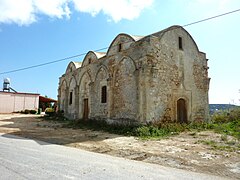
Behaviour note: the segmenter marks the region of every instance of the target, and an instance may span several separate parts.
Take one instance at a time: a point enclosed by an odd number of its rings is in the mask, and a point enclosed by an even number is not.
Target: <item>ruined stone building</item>
[[[142,123],[160,121],[188,122],[195,121],[207,121],[209,112],[208,105],[208,95],[209,85],[208,70],[206,54],[198,50],[197,45],[189,33],[182,26],[173,26],[159,32],[146,36],[133,36],[126,34],[119,34],[112,42],[106,53],[89,51],[81,62],[70,62],[65,73],[60,77],[59,84],[58,94],[59,109],[64,111],[65,116],[71,119],[88,119],[105,120],[111,123],[136,122]]]

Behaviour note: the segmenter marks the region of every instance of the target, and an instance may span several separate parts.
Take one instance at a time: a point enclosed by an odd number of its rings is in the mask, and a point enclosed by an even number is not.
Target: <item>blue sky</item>
[[[147,35],[161,30],[175,24],[183,25],[240,8],[240,0],[234,0],[150,0],[120,0],[116,1],[106,0],[20,0],[0,0],[0,73],[43,63],[79,54],[109,46],[116,35],[123,32],[134,35]],[[208,21],[186,27],[186,29],[192,36],[195,40],[200,50],[206,53],[209,60],[209,75],[211,79],[209,95],[209,99],[210,103],[230,103],[239,104],[240,95],[239,91],[240,87],[240,57],[239,53],[240,31],[240,11],[232,14]],[[8,76],[11,80],[11,86],[19,92],[26,92],[39,93],[56,99],[59,78],[65,71],[67,66],[70,61],[82,61],[84,56],[80,57],[40,67],[12,73],[0,75],[0,80]]]

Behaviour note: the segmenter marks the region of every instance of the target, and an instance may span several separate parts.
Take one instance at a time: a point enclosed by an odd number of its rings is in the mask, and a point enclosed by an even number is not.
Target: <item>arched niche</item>
[[[106,80],[109,76],[108,70],[106,66],[102,65],[101,65],[98,70],[95,77],[95,82],[98,80],[104,80],[105,79]]]
[[[104,66],[102,65],[99,69],[96,75],[94,86],[95,88],[95,92],[94,96],[95,102],[94,104],[95,114],[97,117],[103,117],[103,118],[107,116],[107,106],[109,102],[109,89],[110,89],[107,81],[109,77],[108,74],[108,69]]]
[[[122,119],[120,118],[129,119],[135,119],[137,114],[137,87],[136,76],[135,72],[136,68],[134,61],[130,58],[128,57],[124,57],[119,63],[116,70],[114,74],[114,78],[113,93],[114,94],[113,99],[113,106],[112,110],[113,112],[112,114],[114,118],[117,118]]]
[[[74,115],[74,114],[76,110],[75,111],[76,105],[76,93],[77,95],[76,88],[76,84],[77,86],[76,79],[73,77],[72,77],[69,84],[68,99],[68,114],[73,115]]]
[[[79,118],[84,119],[88,119],[89,117],[91,103],[90,102],[91,99],[90,94],[90,88],[91,78],[87,71],[82,76],[80,80],[79,87]]]
[[[67,98],[65,97],[67,97],[66,92],[67,94],[67,84],[65,80],[61,83],[59,90],[60,88],[59,94],[60,92],[59,97],[59,102],[60,100],[59,105],[60,107],[59,108],[60,110],[65,112],[66,110],[66,102]]]

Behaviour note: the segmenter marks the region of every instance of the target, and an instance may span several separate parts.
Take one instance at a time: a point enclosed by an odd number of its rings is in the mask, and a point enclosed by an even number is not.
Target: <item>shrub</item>
[[[167,137],[167,136],[179,134],[181,132],[185,131],[187,129],[187,125],[186,124],[170,123],[160,123],[156,125],[151,125],[143,126],[136,128],[135,131],[134,135],[138,136],[139,137],[145,138],[154,137]]]
[[[145,126],[141,127],[140,127],[136,129],[136,135],[142,137],[146,137],[151,136],[151,134],[149,130],[149,127]]]
[[[172,135],[176,135],[182,132],[187,131],[192,131],[194,136],[196,133],[194,132],[198,131],[211,130],[224,135],[224,134],[233,136],[240,139],[240,107],[232,110],[228,113],[226,112],[216,113],[212,118],[211,122],[207,123],[208,122],[192,122],[189,124],[180,124],[175,122],[171,122],[163,123],[165,122],[150,123],[146,125],[132,125],[127,126],[119,124],[109,124],[105,121],[100,119],[95,119],[72,121],[67,121],[64,126],[74,128],[85,128],[95,130],[101,130],[116,134],[129,135],[140,137],[145,139],[150,138],[156,138],[167,137]],[[53,108],[47,108],[44,112],[48,115],[48,119],[53,120],[64,121],[68,120],[64,116],[64,112],[62,111],[55,113]],[[224,137],[221,138],[224,140]]]
[[[30,110],[26,109],[24,110],[24,114],[29,114],[30,112]]]
[[[37,111],[35,110],[30,110],[30,114],[36,114]]]
[[[45,110],[45,114],[51,116],[55,114],[55,112],[53,108],[46,108]]]
[[[214,113],[212,117],[212,122],[215,123],[222,123],[234,121],[238,119],[240,119],[240,107],[235,107],[237,108],[234,108],[229,111],[223,111]]]

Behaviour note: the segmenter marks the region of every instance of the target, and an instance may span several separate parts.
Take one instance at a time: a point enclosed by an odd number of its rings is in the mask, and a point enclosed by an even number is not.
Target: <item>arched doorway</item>
[[[85,100],[84,98],[83,111],[83,118],[84,120],[88,120],[89,116],[88,118],[89,114],[89,110],[88,99],[87,97]]]
[[[89,117],[89,116],[91,109],[90,110],[91,106],[90,87],[91,80],[89,75],[86,71],[86,73],[84,73],[80,81],[79,90],[79,118],[87,120]]]
[[[113,98],[113,104],[111,113],[112,117],[116,118],[117,119],[136,119],[137,115],[136,109],[137,110],[138,109],[137,100],[137,84],[135,72],[136,71],[136,67],[134,62],[131,58],[125,57],[119,62],[116,70],[114,75]]]
[[[181,98],[181,100],[180,98],[177,102],[177,119],[179,123],[187,123],[188,119],[187,121],[187,113],[186,102],[185,100]]]

